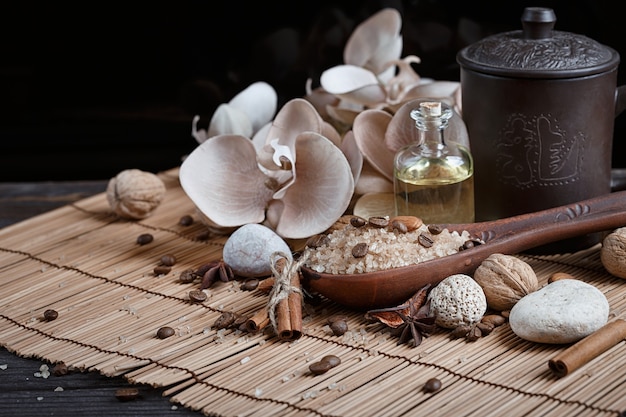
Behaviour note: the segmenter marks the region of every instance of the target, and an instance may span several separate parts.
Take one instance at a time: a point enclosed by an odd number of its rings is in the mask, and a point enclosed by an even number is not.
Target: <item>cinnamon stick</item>
[[[251,333],[256,333],[260,331],[267,326],[270,322],[268,311],[265,306],[258,311],[251,317],[246,321],[245,326],[246,330]]]
[[[295,340],[301,337],[302,333],[302,300],[300,290],[300,284],[299,271],[292,272],[289,278],[289,292],[286,298],[281,299],[276,306],[276,322],[278,337],[282,340]],[[276,270],[282,273],[284,270],[286,261],[283,257],[276,262]]]
[[[562,377],[569,374],[614,346],[618,343],[626,338],[626,320],[618,319],[607,324],[595,332],[576,343],[557,355],[548,362],[549,369],[558,377]]]

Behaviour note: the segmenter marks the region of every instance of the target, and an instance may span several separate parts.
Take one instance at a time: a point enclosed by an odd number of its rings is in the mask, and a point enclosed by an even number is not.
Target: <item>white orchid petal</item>
[[[353,65],[339,65],[326,70],[322,74],[320,78],[320,82],[323,88],[328,92],[335,95],[342,95],[367,86],[373,85],[377,85],[379,81],[374,73],[361,67]]]
[[[251,140],[241,135],[220,135],[206,141],[191,152],[181,165],[179,175],[182,188],[200,211],[213,223],[222,227],[232,227],[250,223],[261,223],[265,216],[265,208],[273,193],[265,184],[268,178],[257,166],[255,150]]]
[[[402,48],[400,33],[402,25],[402,18],[398,10],[391,8],[385,8],[370,17],[357,26],[353,31],[344,48],[344,63],[367,68],[369,63],[373,65],[370,69],[376,73],[382,72],[382,65],[390,60],[399,58]],[[401,42],[398,49],[398,41]]]
[[[278,100],[277,94],[274,88],[266,82],[257,82],[250,85],[230,100],[229,105],[243,112],[248,118],[251,124],[253,132],[257,132],[261,127],[270,122],[276,113]]]
[[[307,156],[297,158],[296,168],[297,176],[294,183],[287,191],[282,199],[284,207],[275,231],[284,238],[297,239],[305,238],[327,230],[345,211],[350,203],[354,187],[354,181],[349,164],[341,150],[325,137],[313,132],[305,132],[298,136],[296,143],[296,154]]]
[[[376,170],[382,175],[389,180],[393,180],[393,160],[396,153],[387,148],[384,141],[387,128],[392,119],[391,115],[381,110],[366,110],[358,115],[355,119],[353,129],[355,140],[364,157],[372,166]]]
[[[358,147],[355,140],[354,135],[352,131],[348,131],[344,136],[343,140],[341,144],[340,148],[344,154],[351,168],[355,184],[359,181],[360,176],[364,162],[363,156]]]
[[[358,181],[355,186],[355,195],[363,195],[369,193],[380,193],[393,192],[393,185],[392,181],[382,175],[376,170],[365,160]]]
[[[220,135],[229,135],[227,134],[241,135],[250,138],[253,132],[252,126],[249,118],[244,112],[227,104],[220,104],[212,116],[207,135],[209,138]]]
[[[324,121],[311,103],[304,99],[300,98],[296,98],[289,101],[281,108],[267,131],[265,139],[265,145],[258,149],[258,159],[261,164],[267,168],[271,169],[276,167],[272,160],[274,152],[272,148],[267,146],[272,139],[278,139],[279,143],[290,148],[292,155],[296,155],[294,148],[296,138],[300,133],[308,131],[318,133],[322,133]]]
[[[199,129],[198,130],[197,125],[200,119],[201,118],[197,115],[193,117],[192,124],[192,137],[194,137],[199,144],[203,143],[204,142],[208,139],[207,132],[205,129]]]
[[[283,164],[283,158],[287,160],[292,164],[295,163],[295,157],[292,153],[290,148],[287,146],[281,145],[278,143],[278,139],[275,139],[270,142],[270,144],[274,151],[272,159],[275,164],[280,168]]]

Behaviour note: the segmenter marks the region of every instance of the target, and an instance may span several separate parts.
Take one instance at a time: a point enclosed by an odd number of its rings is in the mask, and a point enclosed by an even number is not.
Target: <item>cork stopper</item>
[[[442,113],[441,102],[424,102],[420,103],[420,110],[423,112],[424,116],[430,116],[432,117],[441,116]]]

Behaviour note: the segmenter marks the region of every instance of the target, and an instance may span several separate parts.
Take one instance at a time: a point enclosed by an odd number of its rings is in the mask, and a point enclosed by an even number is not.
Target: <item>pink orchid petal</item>
[[[377,74],[383,71],[387,62],[399,58],[402,50],[402,38],[400,33],[402,25],[402,18],[400,14],[396,9],[390,8],[386,8],[371,16],[356,27],[348,40],[344,49],[344,63],[366,68]]]
[[[265,144],[259,151],[258,155],[260,164],[269,169],[275,169],[279,168],[271,161],[275,150],[269,144],[272,140],[278,139],[278,144],[289,147],[296,163],[297,156],[295,150],[295,142],[296,138],[300,133],[308,131],[318,133],[323,132],[323,120],[311,103],[304,99],[300,98],[296,98],[289,101],[281,108],[267,131],[265,138]]]
[[[355,119],[353,129],[355,140],[364,157],[372,166],[377,171],[386,178],[391,181],[393,180],[393,163],[395,152],[388,149],[384,141],[387,128],[393,117],[384,111],[371,109],[363,111]]]
[[[370,193],[382,193],[393,192],[393,185],[392,181],[382,175],[376,170],[372,168],[370,164],[364,161],[363,167],[357,183],[355,187],[355,195],[362,195]]]
[[[250,139],[239,135],[221,135],[212,138],[195,148],[181,164],[179,175],[182,188],[200,211],[214,224],[221,227],[234,227],[249,223],[260,223],[265,217],[265,208],[273,193],[265,184],[268,178],[257,166],[255,149]]]
[[[350,203],[354,187],[354,181],[350,167],[343,153],[328,139],[316,133],[306,132],[298,136],[296,143],[296,154],[301,156],[297,158],[295,183],[289,188],[282,201],[285,205],[275,230],[282,237],[292,239],[301,239],[327,230],[338,218],[342,216]]]

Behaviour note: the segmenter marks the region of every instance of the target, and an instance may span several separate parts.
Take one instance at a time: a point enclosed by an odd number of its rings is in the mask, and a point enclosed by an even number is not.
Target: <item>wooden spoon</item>
[[[587,234],[611,230],[626,225],[626,191],[620,191],[559,207],[497,220],[466,224],[442,225],[450,230],[467,230],[471,236],[481,238],[486,243],[451,255],[427,261],[414,265],[367,273],[347,274],[337,274],[319,273],[307,267],[302,267],[303,283],[305,287],[349,308],[360,309],[369,309],[394,306],[403,303],[426,284],[435,285],[448,276],[459,273],[472,274],[485,258],[494,253],[515,254],[550,243]]]

